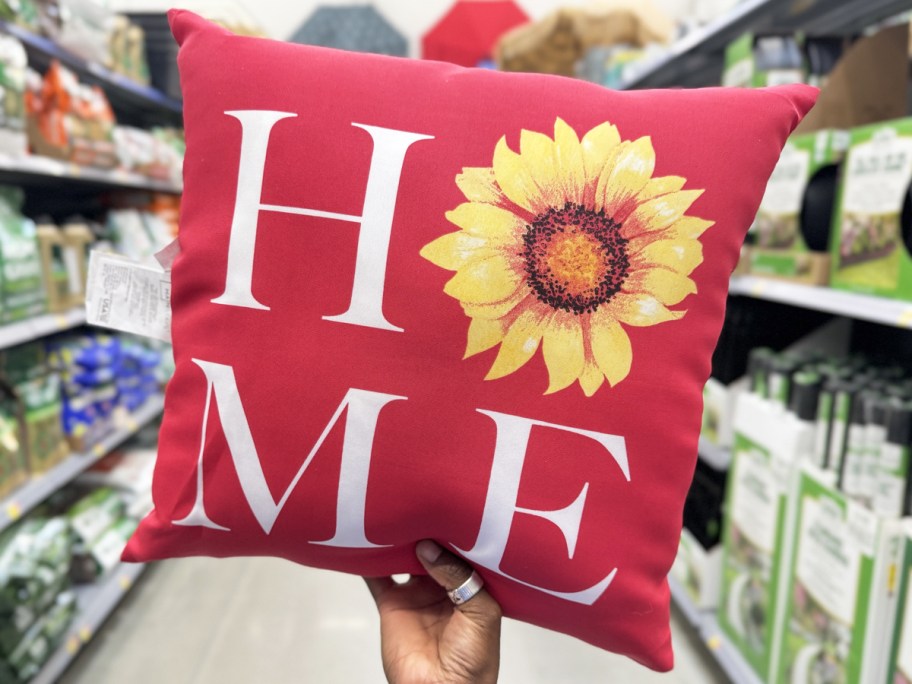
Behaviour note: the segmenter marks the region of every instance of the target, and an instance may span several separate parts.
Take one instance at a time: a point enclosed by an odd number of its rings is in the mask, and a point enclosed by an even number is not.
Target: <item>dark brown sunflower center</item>
[[[578,314],[594,312],[599,305],[608,302],[620,289],[629,272],[629,263],[626,247],[628,241],[620,235],[620,225],[601,212],[568,202],[564,207],[548,209],[527,226],[523,237],[525,268],[530,286],[541,301],[555,308]]]

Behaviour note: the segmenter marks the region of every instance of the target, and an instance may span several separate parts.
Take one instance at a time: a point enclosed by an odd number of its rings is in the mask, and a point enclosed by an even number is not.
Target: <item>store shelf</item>
[[[806,0],[799,2],[792,0],[743,0],[723,16],[701,28],[690,32],[670,47],[668,52],[646,64],[624,84],[624,89],[634,89],[679,86],[691,87],[720,85],[725,47],[732,41],[748,31],[774,30],[779,33],[801,31],[814,35],[848,35],[859,32],[870,25],[910,9],[908,0]]]
[[[47,472],[32,478],[5,499],[0,500],[0,532],[44,500],[55,491],[87,469],[103,456],[125,441],[143,426],[155,418],[163,409],[164,402],[163,397],[158,396],[148,400],[144,405],[131,414],[126,414],[119,424],[116,430],[87,452],[74,454]]]
[[[0,30],[18,38],[25,46],[31,67],[43,72],[52,60],[56,59],[77,73],[81,81],[101,85],[118,116],[118,122],[136,125],[181,125],[182,103],[153,88],[138,83],[99,64],[84,59],[68,51],[47,38],[33,33],[19,26],[5,22],[0,22]]]
[[[704,612],[699,610],[693,602],[683,586],[673,575],[668,575],[668,581],[673,601],[690,625],[699,628],[703,625]]]
[[[78,607],[76,616],[61,644],[30,684],[52,684],[56,682],[82,649],[91,639],[145,570],[146,566],[142,564],[124,564],[118,566],[110,573],[96,584],[77,587],[78,599]]]
[[[10,324],[0,327],[0,349],[6,348],[41,338],[51,334],[71,329],[86,324],[86,314],[84,309],[80,307],[63,313],[55,314],[47,314]]]
[[[804,285],[753,276],[740,276],[732,279],[729,293],[784,303],[805,308],[878,323],[901,328],[912,328],[912,302],[846,292],[826,287]]]
[[[672,600],[684,615],[690,625],[695,628],[703,641],[710,655],[714,658],[733,684],[763,684],[738,651],[732,646],[720,629],[712,611],[698,609],[683,587],[673,576],[669,575],[668,580],[671,591]]]
[[[715,615],[706,612],[700,632],[701,636],[710,653],[730,679],[733,684],[762,684],[762,680],[758,677],[739,652],[733,647],[719,627]]]
[[[146,190],[177,194],[183,190],[180,184],[150,178],[123,170],[95,168],[35,155],[19,157],[0,156],[0,183],[24,186],[59,186],[61,179],[71,184],[114,189],[118,188]]]
[[[700,436],[698,450],[700,459],[716,470],[727,470],[731,462],[731,450],[727,448],[716,445]]]

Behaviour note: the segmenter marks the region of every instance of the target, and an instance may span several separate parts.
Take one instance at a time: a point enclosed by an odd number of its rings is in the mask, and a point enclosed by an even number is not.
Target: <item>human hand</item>
[[[462,560],[431,541],[418,542],[416,554],[430,576],[414,576],[401,585],[388,578],[364,578],[378,607],[381,621],[381,648],[384,671],[390,684],[414,684],[434,682],[453,684],[486,684],[496,682],[499,671],[501,608],[484,588],[461,605],[454,605],[447,592],[463,584],[472,575],[472,568]]]

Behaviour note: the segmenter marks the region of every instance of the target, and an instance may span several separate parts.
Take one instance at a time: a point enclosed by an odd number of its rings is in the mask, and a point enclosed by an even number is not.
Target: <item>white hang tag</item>
[[[90,254],[86,293],[87,324],[94,325],[170,342],[171,338],[170,272],[135,262],[123,256],[95,251]]]
[[[170,271],[175,258],[180,252],[180,247],[178,239],[175,238],[159,251],[155,253],[154,257],[165,271]]]

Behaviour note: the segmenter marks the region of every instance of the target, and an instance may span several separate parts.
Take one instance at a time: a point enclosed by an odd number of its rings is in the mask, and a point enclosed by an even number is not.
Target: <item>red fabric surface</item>
[[[510,29],[528,22],[530,17],[512,0],[458,0],[436,24],[422,38],[422,58],[450,62],[461,66],[475,67],[483,60],[491,58],[493,48],[499,38]]]
[[[173,266],[172,327],[177,370],[167,390],[153,490],[155,507],[128,544],[124,559],[136,561],[191,555],[277,555],[308,565],[367,575],[422,572],[414,556],[414,542],[431,537],[471,560],[508,616],[567,633],[664,671],[672,666],[666,575],[676,554],[684,501],[695,467],[703,388],[723,318],[729,276],[782,144],[817,96],[811,87],[619,93],[558,77],[500,73],[236,37],[185,11],[170,15],[179,42],[187,143],[179,254]],[[251,252],[237,247],[257,229]],[[556,596],[594,588],[590,598]],[[387,215],[388,259],[381,253]],[[567,508],[562,518],[541,514]]]

